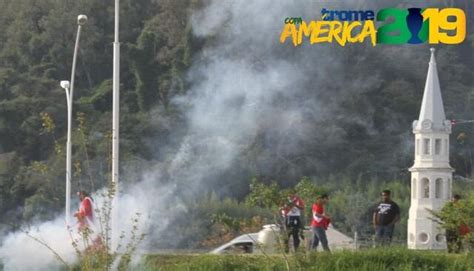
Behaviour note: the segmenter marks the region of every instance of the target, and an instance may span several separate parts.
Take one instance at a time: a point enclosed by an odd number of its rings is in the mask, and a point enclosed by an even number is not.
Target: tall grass
[[[426,251],[414,251],[401,248],[391,248],[387,249],[375,249],[356,251],[340,251],[330,254],[321,252],[306,254],[297,254],[289,257],[291,270],[329,270],[333,271],[352,270],[370,271],[389,270],[417,270],[421,271],[430,270],[467,271],[474,270],[474,254],[453,255],[442,252]],[[254,255],[147,255],[135,270],[242,270],[286,270],[285,262],[281,254],[268,257]]]

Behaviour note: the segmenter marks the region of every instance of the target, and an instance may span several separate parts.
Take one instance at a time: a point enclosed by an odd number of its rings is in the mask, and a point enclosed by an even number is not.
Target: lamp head
[[[78,25],[82,25],[81,26],[85,24],[86,23],[88,19],[86,15],[80,14],[82,15],[79,15],[77,19],[78,23]]]
[[[64,81],[60,81],[60,86],[65,89],[69,89],[70,85],[70,82],[66,80],[62,80]]]

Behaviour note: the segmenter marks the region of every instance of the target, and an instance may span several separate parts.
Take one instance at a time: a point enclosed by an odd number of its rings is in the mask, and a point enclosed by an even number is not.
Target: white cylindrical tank
[[[261,252],[270,253],[274,253],[278,252],[278,246],[282,244],[283,240],[279,240],[280,236],[280,228],[278,225],[274,224],[270,224],[268,225],[264,225],[262,230],[259,231],[258,234],[257,244],[254,250],[254,253],[263,253]]]

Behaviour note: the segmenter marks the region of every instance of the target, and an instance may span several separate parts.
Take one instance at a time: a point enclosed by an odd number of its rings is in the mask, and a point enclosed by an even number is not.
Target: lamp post
[[[70,191],[71,169],[71,129],[72,107],[70,91],[70,81],[61,81],[60,83],[61,87],[65,90],[66,95],[67,107],[67,132],[66,155],[66,196],[65,217],[66,225],[68,226],[70,225],[69,221],[70,217]]]
[[[118,237],[117,233],[118,207],[118,200],[119,160],[119,114],[120,106],[119,102],[120,72],[120,54],[119,31],[119,0],[115,0],[115,9],[114,32],[113,55],[113,102],[112,115],[113,115],[112,124],[112,182],[114,194],[112,205],[112,216],[110,229],[112,230],[112,241],[111,248],[113,253],[117,249]]]
[[[67,111],[68,119],[67,132],[66,155],[66,198],[65,209],[65,217],[66,225],[70,227],[70,213],[71,209],[70,205],[71,195],[71,133],[73,96],[75,73],[76,62],[81,30],[81,28],[87,21],[87,15],[79,15],[77,19],[78,26],[75,45],[73,57],[71,76],[71,81],[61,81],[60,86],[66,91]]]

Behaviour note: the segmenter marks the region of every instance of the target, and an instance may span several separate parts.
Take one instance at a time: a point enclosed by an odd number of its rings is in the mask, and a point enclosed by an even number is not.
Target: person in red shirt
[[[329,200],[329,196],[326,194],[317,197],[316,203],[313,204],[312,209],[312,219],[311,226],[313,234],[313,238],[311,244],[311,249],[316,250],[321,241],[322,246],[325,251],[330,251],[327,238],[326,231],[330,223],[330,217],[326,214],[324,210],[324,206],[326,205]]]
[[[303,226],[302,221],[302,215],[304,211],[304,203],[302,199],[298,197],[294,191],[290,194],[292,195],[288,196],[287,202],[281,209],[281,214],[284,219],[284,223],[287,235],[285,239],[285,251],[288,252],[289,250],[289,239],[291,235],[293,239],[293,243],[295,251],[299,248],[300,242],[299,233]]]
[[[86,239],[92,242],[90,244],[86,249],[89,251],[100,250],[104,249],[102,238],[94,224],[94,216],[93,201],[87,192],[81,191],[77,193],[80,200],[80,206],[78,211],[74,215],[78,221],[78,229],[80,234]]]
[[[73,215],[77,218],[79,227],[78,227],[80,232],[84,232],[87,229],[91,230],[91,226],[93,222],[94,217],[93,214],[93,202],[91,198],[88,193],[84,191],[81,191],[77,193],[80,200],[80,205],[79,210]]]

